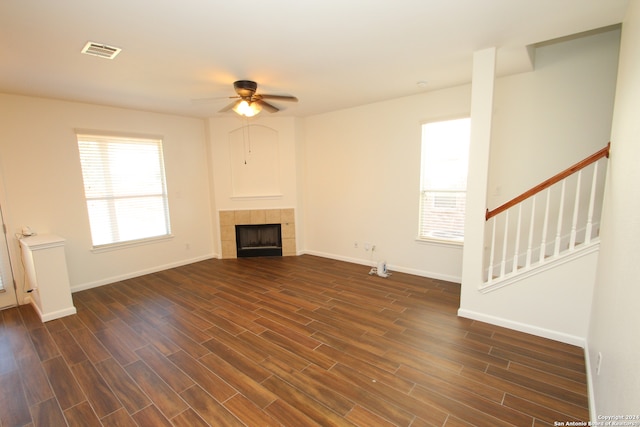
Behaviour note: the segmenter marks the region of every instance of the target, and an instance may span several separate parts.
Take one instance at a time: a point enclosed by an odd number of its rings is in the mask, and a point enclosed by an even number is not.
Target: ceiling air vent
[[[116,47],[108,46],[103,44],[92,42],[88,42],[84,47],[81,52],[86,54],[100,57],[108,59],[112,59],[120,53],[121,49]]]

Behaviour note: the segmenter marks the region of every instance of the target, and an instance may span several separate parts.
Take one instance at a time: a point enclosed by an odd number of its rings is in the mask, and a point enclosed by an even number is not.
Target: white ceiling
[[[277,115],[307,116],[470,82],[473,51],[498,46],[498,74],[525,71],[529,65],[525,46],[618,23],[623,17],[629,0],[186,0],[0,0],[0,92],[49,97],[199,117],[212,117],[231,100],[233,80],[246,79],[258,81],[258,92],[298,96],[299,103],[272,102],[282,109]],[[88,40],[118,47],[123,50],[113,61],[79,53]],[[420,80],[428,82],[425,88],[416,85]],[[202,98],[217,98],[203,103]]]

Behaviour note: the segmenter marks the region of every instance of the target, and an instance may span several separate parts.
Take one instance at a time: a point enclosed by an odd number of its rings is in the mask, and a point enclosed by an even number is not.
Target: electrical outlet
[[[365,251],[367,251],[371,250],[372,245],[369,243],[364,243],[364,247]]]
[[[601,370],[602,358],[602,353],[600,352],[598,352],[598,354],[596,366],[596,375],[599,375]]]

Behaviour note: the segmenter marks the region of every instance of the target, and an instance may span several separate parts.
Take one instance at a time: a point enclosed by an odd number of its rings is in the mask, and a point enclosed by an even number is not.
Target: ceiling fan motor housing
[[[279,108],[264,100],[273,100],[293,102],[297,102],[298,101],[297,97],[286,95],[256,94],[257,86],[257,82],[246,80],[238,80],[233,83],[234,89],[237,95],[229,98],[238,99],[220,110],[220,112],[225,112],[232,109],[240,115],[249,116],[241,111],[238,111],[241,105],[243,107],[250,106],[254,107],[252,116],[258,113],[260,109],[264,109],[271,113],[279,112]]]
[[[240,97],[245,98],[251,98],[257,89],[257,83],[253,81],[243,80],[238,81],[234,82],[234,88],[236,92]]]

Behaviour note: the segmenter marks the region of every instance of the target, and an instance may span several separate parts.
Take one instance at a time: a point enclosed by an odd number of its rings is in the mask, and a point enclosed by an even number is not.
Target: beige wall
[[[66,238],[66,255],[72,290],[103,284],[123,278],[215,256],[212,241],[212,228],[204,120],[93,105],[45,99],[0,94],[0,164],[4,198],[1,202],[8,231],[9,241],[18,288],[22,289],[22,278],[17,241],[13,236],[26,224],[39,233],[53,233]],[[161,135],[164,139],[163,145],[173,238],[155,243],[93,254],[75,132],[76,128],[116,132]]]
[[[604,147],[609,140],[616,83],[617,63],[619,51],[620,29],[613,29],[599,34],[550,44],[537,49],[535,57],[535,71],[499,78],[496,83],[489,173],[488,200],[490,209],[496,207]]]
[[[455,281],[460,280],[462,251],[460,246],[427,244],[416,241],[418,226],[421,122],[469,114],[470,86],[467,85],[305,118],[305,145],[304,222],[305,248],[307,252],[359,263],[374,264],[378,261],[387,260],[390,269]],[[365,243],[375,244],[375,251],[365,251]]]
[[[618,81],[611,139],[611,155],[601,236],[601,247],[588,342],[590,382],[595,399],[592,414],[592,420],[599,420],[596,416],[635,415],[640,414],[640,311],[638,307],[640,300],[640,243],[640,186],[640,119],[640,2],[631,0],[623,25]],[[602,355],[601,370],[597,373],[598,353]],[[629,421],[638,424],[637,420],[617,420],[621,422]]]

